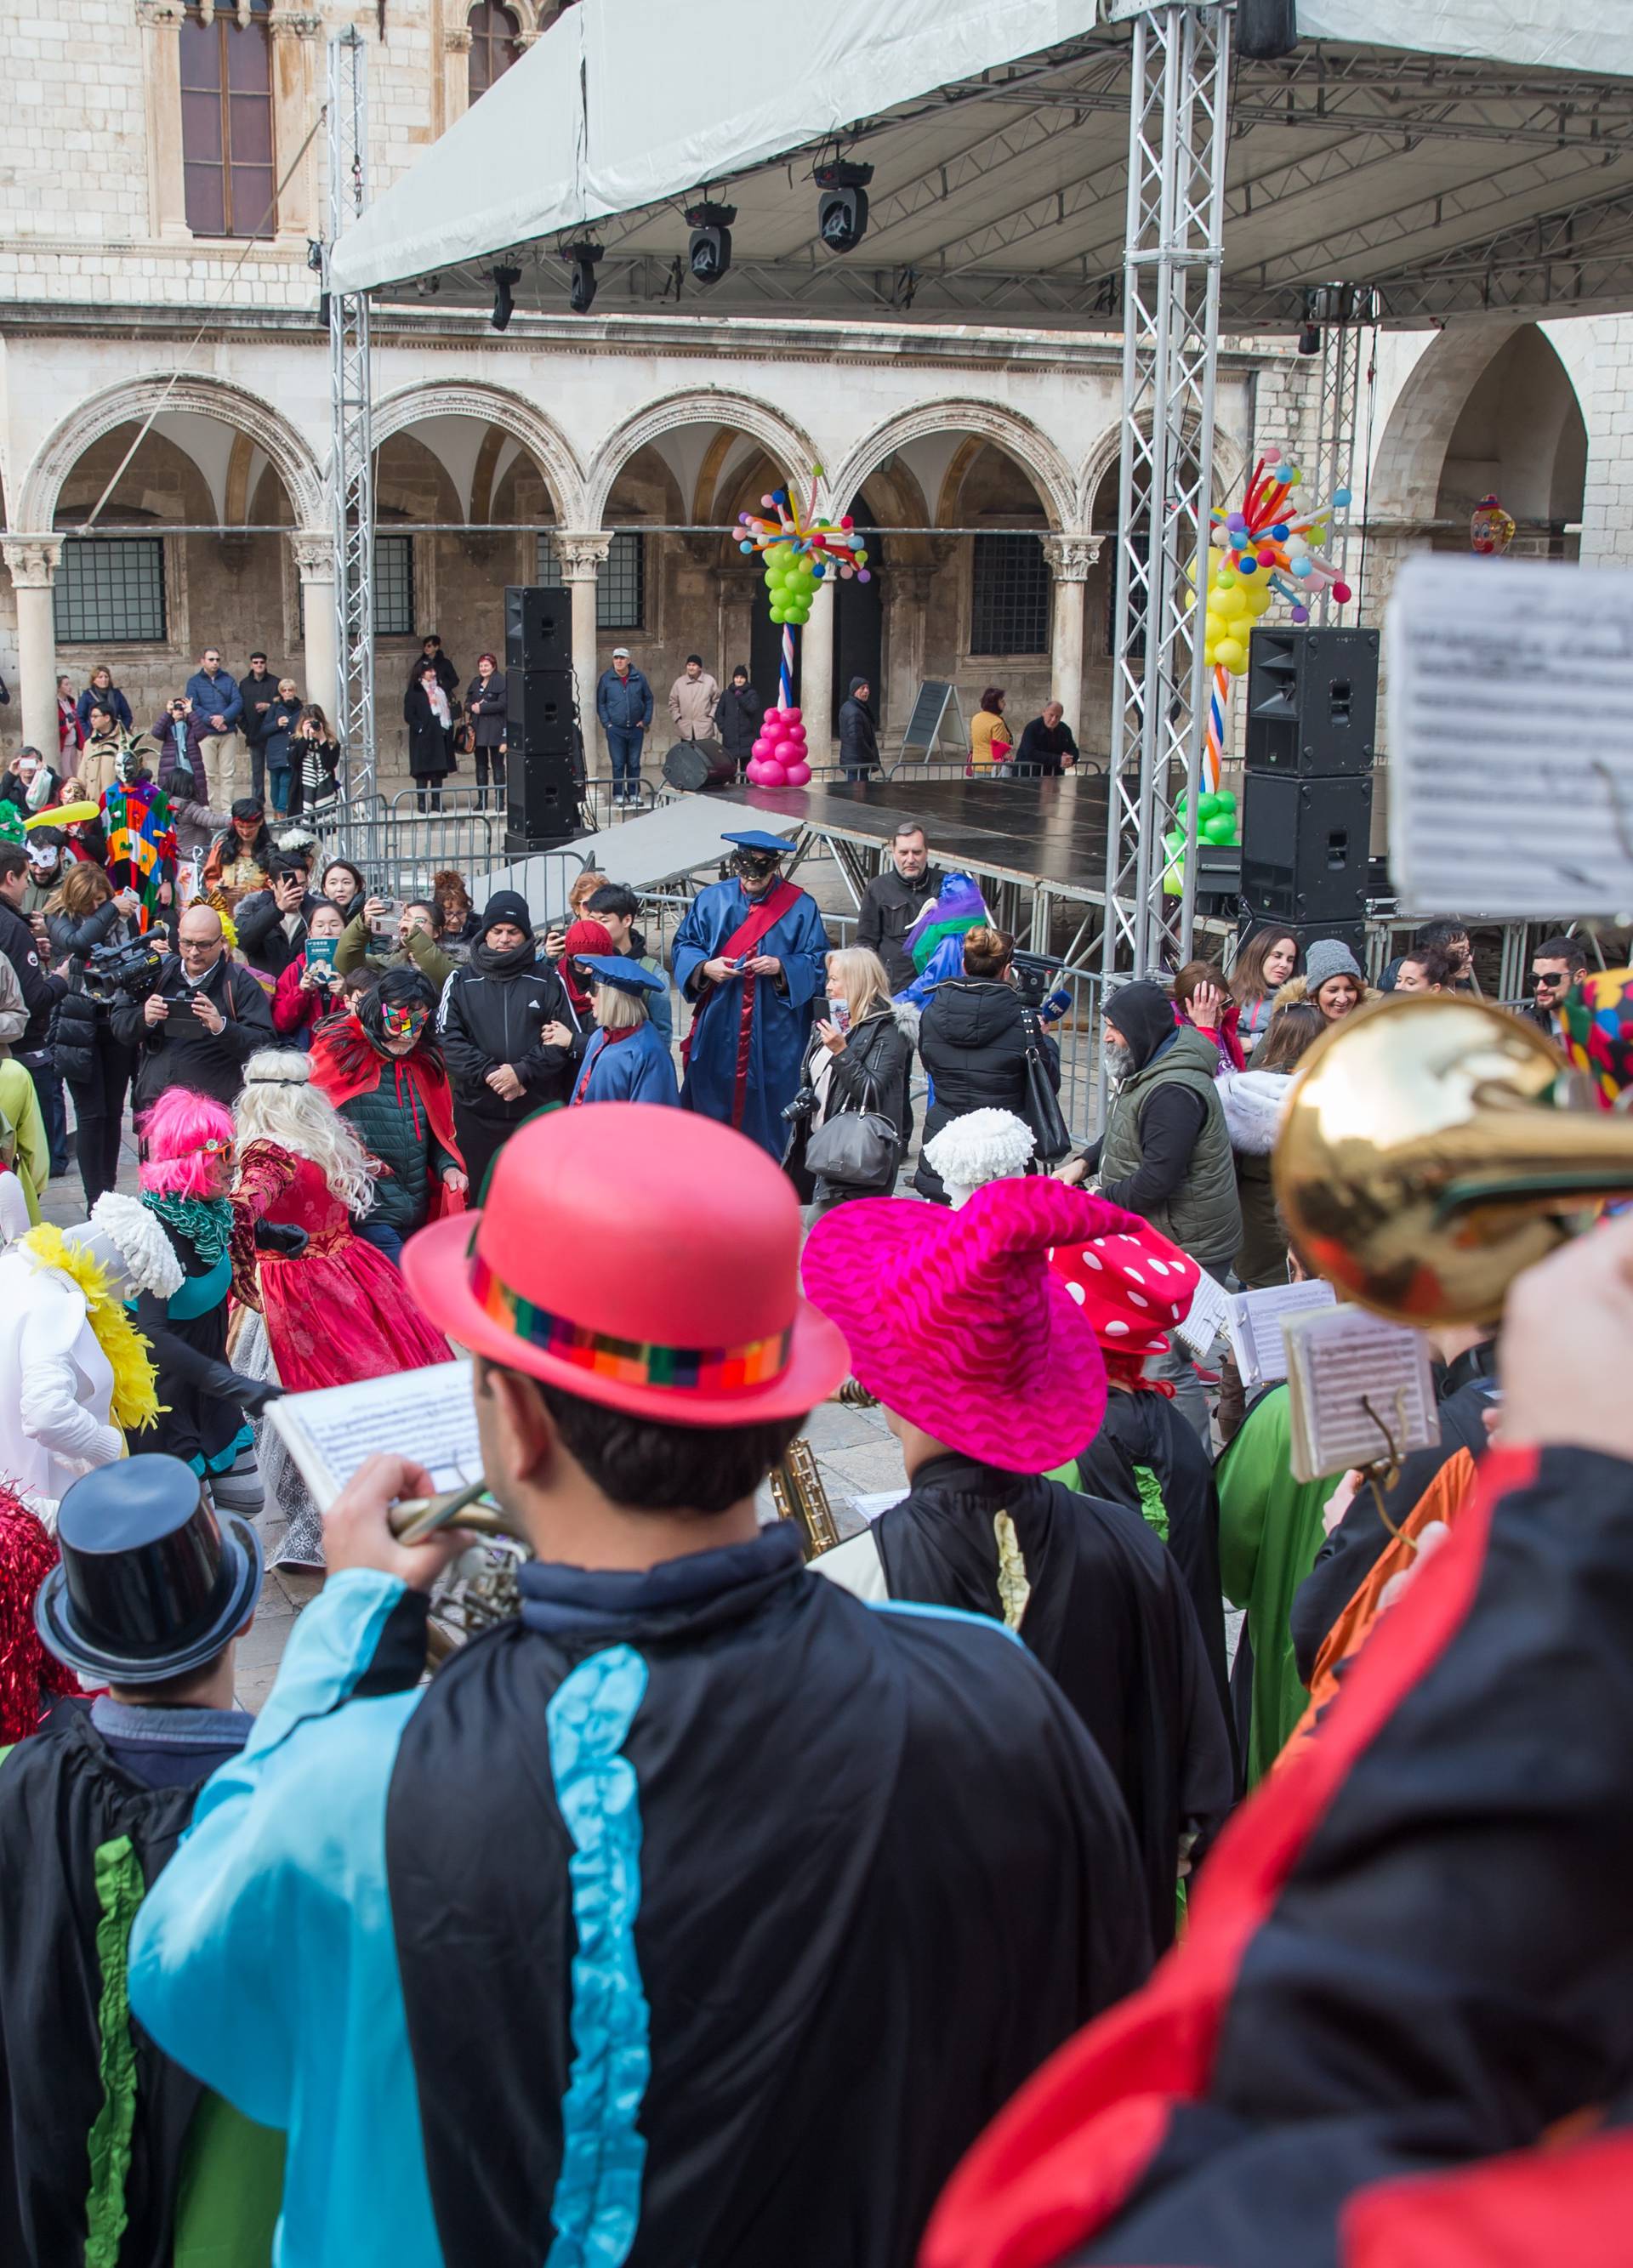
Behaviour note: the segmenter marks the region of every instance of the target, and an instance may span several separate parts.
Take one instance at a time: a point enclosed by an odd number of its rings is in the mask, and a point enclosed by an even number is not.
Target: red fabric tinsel
[[[34,1629],[33,1607],[39,1587],[59,1558],[57,1548],[42,1524],[10,1489],[0,1484],[0,1745],[14,1744],[36,1732],[40,1721],[42,1694],[68,1695],[80,1691],[78,1678],[43,1647]]]

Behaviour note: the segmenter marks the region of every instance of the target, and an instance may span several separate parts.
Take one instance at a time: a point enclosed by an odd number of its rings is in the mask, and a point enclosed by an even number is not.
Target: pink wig
[[[234,1130],[232,1112],[214,1100],[181,1087],[164,1091],[144,1115],[138,1128],[147,1153],[138,1173],[142,1188],[158,1192],[187,1197],[205,1197],[219,1194],[215,1175],[217,1157],[204,1149],[206,1143],[232,1144]]]

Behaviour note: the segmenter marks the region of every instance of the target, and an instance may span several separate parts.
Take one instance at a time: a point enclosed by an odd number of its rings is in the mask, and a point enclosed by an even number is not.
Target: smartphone
[[[369,924],[371,934],[379,938],[394,934],[397,925],[399,909],[395,900],[381,901],[384,910],[379,915],[372,917]]]
[[[308,939],[307,946],[307,961],[309,968],[334,972],[337,939],[333,938]]]

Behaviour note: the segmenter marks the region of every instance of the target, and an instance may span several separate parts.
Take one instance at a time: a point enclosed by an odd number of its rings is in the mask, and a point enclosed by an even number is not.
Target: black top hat
[[[247,1521],[229,1513],[218,1521],[189,1466],[169,1454],[144,1454],[97,1469],[74,1483],[61,1499],[56,1532],[62,1561],[40,1587],[34,1618],[41,1640],[55,1657],[85,1675],[130,1685],[161,1682],[211,1662],[252,1612],[263,1575],[261,1540]]]

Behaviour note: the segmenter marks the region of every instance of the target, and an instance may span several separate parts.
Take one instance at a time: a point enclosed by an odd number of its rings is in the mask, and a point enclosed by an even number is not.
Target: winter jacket
[[[274,709],[279,705],[277,693],[279,679],[276,674],[269,672],[258,678],[250,672],[237,682],[242,707],[242,730],[247,741],[253,746],[263,742],[269,730]]]
[[[313,1027],[341,1005],[341,996],[335,988],[301,988],[307,964],[307,957],[304,950],[286,965],[274,989],[271,1003],[272,1022],[279,1035],[297,1040],[304,1048]]]
[[[1025,1118],[1028,1096],[1026,1055],[1034,1023],[1015,988],[1000,979],[966,977],[945,980],[939,984],[924,1011],[919,1030],[920,1052],[933,1087],[924,1132],[925,1146],[952,1119],[979,1108],[995,1108]],[[913,1181],[920,1193],[940,1203],[946,1199],[941,1178],[921,1156]],[[1060,1056],[1053,1038],[1039,1028],[1036,1035],[1045,1068],[1057,1092],[1060,1085]]]
[[[452,716],[457,718],[460,713],[460,673],[456,666],[446,653],[440,651],[430,661],[436,671],[439,683],[447,695]],[[422,654],[415,660],[410,672],[410,687],[417,686],[421,671],[427,666],[427,658]]]
[[[336,1108],[354,1127],[366,1149],[389,1169],[377,1179],[367,1220],[394,1228],[405,1237],[425,1224],[429,1210],[431,1182],[461,1161],[438,1141],[414,1079],[401,1061],[383,1057],[378,1085],[354,1094]]]
[[[1113,1098],[1099,1155],[1100,1192],[1111,1202],[1139,1213],[1206,1268],[1228,1269],[1241,1242],[1241,1215],[1233,1153],[1216,1082],[1218,1051],[1214,1037],[1188,1025],[1174,1027],[1171,1002],[1155,984],[1142,983],[1113,994],[1107,1011],[1134,1052],[1135,1066]]]
[[[81,922],[63,911],[46,917],[54,961],[66,963],[66,990],[58,1004],[52,1032],[52,1057],[58,1073],[71,1082],[88,1082],[94,1073],[97,1051],[111,1039],[112,1007],[96,1002],[85,989],[85,973],[92,951],[112,941],[134,939],[140,933],[135,918],[126,919],[111,898]]]
[[[487,679],[474,677],[467,688],[465,696],[466,711],[472,725],[475,747],[491,749],[506,743],[507,737],[507,688],[506,674],[501,669]]]
[[[1271,1180],[1271,1158],[1294,1074],[1288,1072],[1248,1071],[1221,1075],[1216,1082],[1235,1159],[1238,1197],[1242,1217],[1242,1237],[1235,1262],[1236,1273],[1245,1288],[1255,1289],[1286,1281],[1288,1237],[1279,1216]]]
[[[850,1029],[845,1049],[835,1056],[817,1036],[808,1063],[806,1077],[814,1082],[825,1069],[825,1100],[818,1123],[824,1123],[843,1112],[872,1107],[890,1121],[905,1138],[909,1124],[909,1087],[917,1019],[913,1011],[889,1005],[876,1010]],[[839,1194],[819,1178],[815,1182],[814,1196],[819,1202]]]
[[[409,728],[409,765],[410,773],[416,779],[440,778],[454,769],[452,726],[444,727],[432,708],[430,698],[417,679],[410,687],[403,699],[403,718]]]
[[[265,732],[262,743],[266,767],[271,771],[286,771],[292,769],[294,730],[304,704],[298,696],[292,700],[276,700],[267,717]]]
[[[457,1105],[471,1116],[495,1123],[513,1127],[549,1102],[568,1100],[574,1057],[573,1049],[543,1045],[542,1027],[555,1020],[576,1031],[580,1026],[560,977],[543,961],[531,962],[509,974],[488,974],[472,961],[456,970],[444,994],[439,1035]],[[508,1063],[521,1080],[524,1092],[516,1101],[506,1102],[485,1083],[487,1073]]]
[[[123,742],[123,733],[117,732],[111,735],[88,738],[81,751],[77,770],[88,799],[99,799],[115,784],[116,762]]]
[[[717,680],[706,670],[694,681],[683,673],[673,682],[669,697],[671,718],[677,740],[692,740],[715,737],[715,714],[721,693]]]
[[[626,676],[621,679],[615,669],[609,667],[597,680],[596,712],[602,727],[624,732],[650,726],[654,713],[654,699],[651,686],[641,672],[632,664]]]
[[[231,1106],[242,1088],[243,1065],[252,1053],[276,1043],[267,994],[250,971],[230,961],[223,952],[200,988],[187,985],[178,955],[166,955],[160,971],[159,991],[169,1005],[167,1019],[151,1026],[145,1021],[144,1003],[122,998],[114,1008],[112,1021],[115,1038],[140,1050],[132,1101],[138,1113],[170,1087],[186,1087]],[[225,1020],[220,1034],[212,1033],[191,1008],[195,990],[205,992]]]
[[[1301,974],[1291,978],[1278,990],[1274,998],[1272,1013],[1289,1005],[1316,1005],[1308,989],[1306,978]],[[1385,996],[1379,990],[1370,985],[1363,985],[1361,1005],[1367,1005]],[[1269,1018],[1266,1020],[1264,1029],[1267,1033]],[[1250,1057],[1248,1068],[1252,1070],[1253,1064]]]
[[[54,1010],[67,989],[66,980],[48,975],[43,966],[29,923],[7,902],[0,899],[0,950],[16,974],[28,1020],[16,1043],[18,1055],[27,1057],[46,1049]]]
[[[721,691],[715,713],[715,732],[725,751],[745,764],[750,755],[754,740],[759,734],[765,704],[750,682],[740,688],[729,684]]]
[[[200,669],[188,681],[184,691],[193,703],[194,715],[202,720],[203,732],[208,736],[233,732],[240,728],[245,707],[237,683],[224,668],[212,676]],[[223,724],[218,729],[211,721],[216,715],[223,717]]]
[[[205,760],[200,744],[204,736],[196,718],[174,718],[166,710],[155,720],[149,734],[159,748],[155,774],[158,784],[172,802],[187,801],[207,805],[211,791]]]
[[[350,919],[336,946],[336,967],[344,976],[360,968],[377,976],[394,968],[414,967],[425,976],[440,995],[460,964],[432,937],[422,930],[411,931],[406,946],[392,941],[388,950],[380,951],[381,941],[372,939],[366,915],[359,911]]]
[[[863,894],[856,932],[856,942],[875,951],[884,963],[892,992],[898,993],[913,982],[916,971],[901,940],[940,890],[942,876],[932,865],[913,881],[905,879],[891,865],[868,881]]]
[[[290,780],[287,814],[292,820],[299,817],[310,822],[328,817],[339,798],[340,747],[336,741],[293,734],[290,740]]]
[[[19,1043],[27,1027],[28,1015],[17,975],[10,961],[0,954],[0,1062],[11,1057],[15,1044]]]
[[[321,901],[313,892],[304,893],[296,918],[291,923],[279,910],[271,889],[253,892],[240,902],[234,915],[240,951],[250,967],[275,977],[280,976],[305,949],[307,920]]]
[[[1075,761],[1080,752],[1064,717],[1055,727],[1047,727],[1041,715],[1026,724],[1013,758],[1018,776],[1060,776],[1066,761]]]
[[[90,713],[92,706],[100,706],[109,711],[125,731],[134,730],[133,716],[128,700],[120,688],[113,686],[100,694],[88,686],[78,696],[76,705],[76,715],[82,742],[90,734]]]
[[[857,688],[868,681],[862,677],[851,680],[847,698],[839,710],[838,719],[839,751],[841,766],[847,777],[864,777],[879,766],[876,718],[870,703],[857,699]]]

